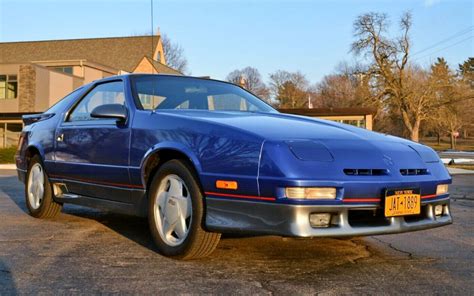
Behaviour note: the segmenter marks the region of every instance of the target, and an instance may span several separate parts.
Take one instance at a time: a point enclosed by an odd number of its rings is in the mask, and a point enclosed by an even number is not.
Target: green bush
[[[8,148],[0,148],[0,164],[8,164],[15,163],[14,156],[17,148],[15,147],[12,147]]]

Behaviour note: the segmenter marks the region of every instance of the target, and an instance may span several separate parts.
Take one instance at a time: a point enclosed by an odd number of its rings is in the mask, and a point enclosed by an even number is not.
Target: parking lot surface
[[[324,294],[328,295],[357,294],[472,294],[474,290],[474,176],[455,176],[451,187],[454,224],[442,228],[403,234],[349,239],[299,239],[275,237],[224,237],[213,255],[209,258],[184,262],[165,258],[156,253],[149,235],[146,220],[82,207],[66,205],[61,215],[53,220],[38,220],[27,215],[24,199],[23,185],[17,181],[13,171],[0,171],[0,294],[81,294],[88,293],[114,294],[154,294],[158,293],[181,294],[202,294],[206,293],[227,294]]]

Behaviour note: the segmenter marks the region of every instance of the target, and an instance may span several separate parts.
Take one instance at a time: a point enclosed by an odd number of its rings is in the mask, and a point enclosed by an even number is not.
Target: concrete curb
[[[451,175],[469,175],[474,174],[474,170],[469,170],[457,168],[453,168],[447,167],[448,170]]]
[[[0,170],[16,170],[16,165],[14,164],[0,164]]]

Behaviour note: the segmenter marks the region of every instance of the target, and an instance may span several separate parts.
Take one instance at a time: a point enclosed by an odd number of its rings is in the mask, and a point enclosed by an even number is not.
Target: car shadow
[[[5,263],[0,260],[0,295],[16,295],[17,293],[16,285],[11,271]]]
[[[26,213],[27,213],[27,209],[24,198],[24,188],[23,184],[19,182],[17,176],[1,176],[0,178],[2,186],[0,188],[17,206],[19,208]]]
[[[73,216],[94,220],[113,231],[142,246],[151,250],[156,251],[151,235],[149,231],[148,222],[146,218],[113,213],[107,211],[94,209],[73,205],[66,205],[63,211],[64,214],[75,215]]]
[[[63,211],[64,214],[75,215],[73,216],[94,220],[113,231],[140,245],[153,251],[157,251],[149,230],[149,227],[147,218],[118,214],[106,211],[93,209],[74,205],[66,205]],[[246,238],[256,237],[255,235],[243,234],[223,234],[221,239]]]

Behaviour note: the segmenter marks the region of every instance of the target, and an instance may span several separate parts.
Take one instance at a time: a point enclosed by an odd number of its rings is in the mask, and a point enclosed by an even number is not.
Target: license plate
[[[420,214],[421,200],[420,189],[391,189],[386,191],[384,213],[385,217],[389,217],[411,215]]]

